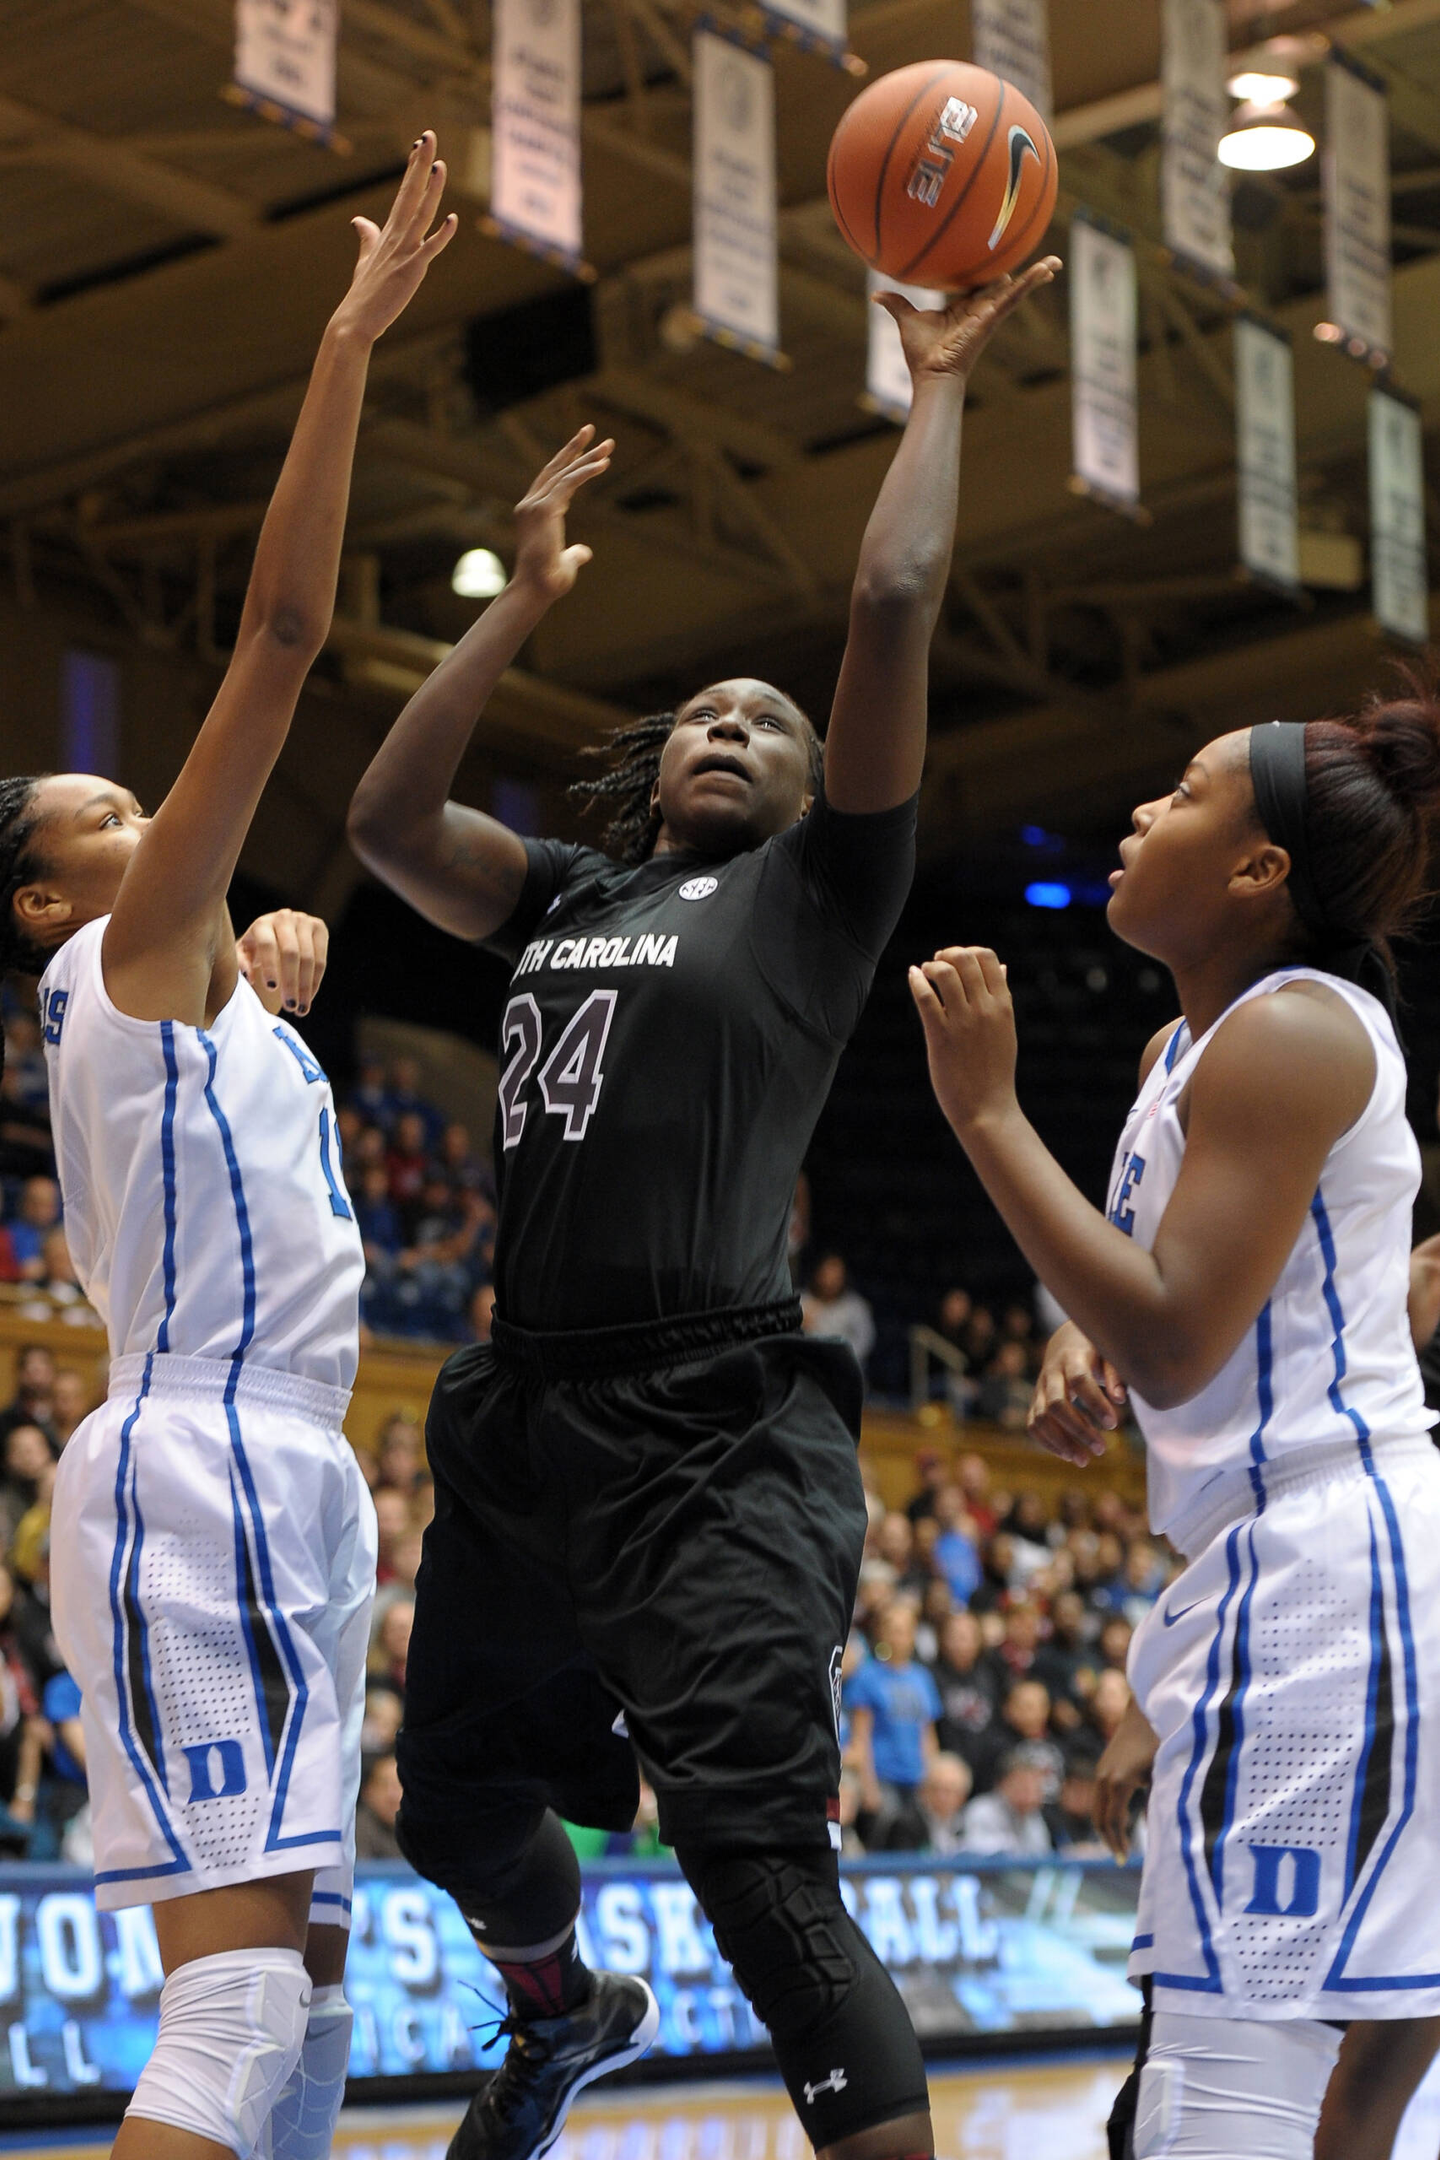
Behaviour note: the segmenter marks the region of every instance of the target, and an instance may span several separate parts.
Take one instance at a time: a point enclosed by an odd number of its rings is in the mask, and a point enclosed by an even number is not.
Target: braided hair
[[[604,851],[629,867],[649,860],[661,830],[662,818],[655,796],[664,748],[676,723],[674,710],[651,715],[613,730],[602,744],[587,746],[581,755],[593,761],[607,761],[607,770],[572,783],[567,792],[586,813],[614,805],[613,813],[600,838]],[[823,746],[806,717],[810,790],[819,791],[823,778]]]
[[[42,975],[52,955],[22,930],[16,918],[13,903],[18,891],[40,873],[41,865],[33,842],[41,821],[36,810],[40,776],[22,776],[0,780],[0,979],[12,974],[31,977]],[[3,1031],[0,1031],[0,1072],[4,1061]]]

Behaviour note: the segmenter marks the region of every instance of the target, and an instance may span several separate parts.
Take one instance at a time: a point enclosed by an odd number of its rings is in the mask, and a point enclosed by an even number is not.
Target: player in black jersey
[[[838,1895],[838,1689],[866,1521],[856,1460],[861,1378],[847,1347],[803,1336],[785,1262],[788,1213],[802,1156],[909,886],[926,720],[928,650],[953,550],[964,385],[994,326],[1058,267],[1053,259],[938,313],[920,313],[890,294],[914,382],[913,411],[867,527],[852,597],[849,636],[824,748],[791,698],[747,677],[721,683],[616,737],[613,768],[587,792],[616,809],[604,853],[560,842],[527,842],[447,796],[484,699],[550,605],[570,589],[590,550],[565,544],[564,513],[614,448],[585,428],[549,463],[518,508],[515,576],[408,706],[356,792],[349,829],[363,860],[437,925],[500,950],[515,966],[503,1019],[496,1155],[500,1194],[493,1343],[452,1356],[438,1380],[427,1425],[437,1511],[425,1538],[400,1746],[402,1847],[420,1871],[450,1892],[508,1988],[510,2053],[451,2143],[452,2160],[529,2160],[554,2142],[576,2089],[648,2047],[659,2015],[643,1981],[592,1975],[576,1952],[579,1870],[559,1817],[621,1830],[635,1815],[637,1753],[657,1794],[661,1824],[775,2050],[806,2133],[833,2160],[886,2160],[933,2152],[923,2065],[903,2004]]]

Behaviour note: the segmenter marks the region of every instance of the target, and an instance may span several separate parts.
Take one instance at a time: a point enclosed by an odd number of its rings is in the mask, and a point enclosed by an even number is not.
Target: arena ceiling
[[[461,233],[376,361],[360,446],[346,569],[328,666],[356,713],[391,712],[473,615],[448,589],[459,548],[509,543],[509,508],[538,462],[583,418],[618,437],[614,469],[574,521],[596,554],[575,595],[542,626],[484,723],[491,745],[558,762],[614,717],[736,669],[770,674],[823,711],[839,656],[850,571],[895,432],[862,408],[865,320],[861,269],[834,232],[823,190],[825,145],[854,83],[821,59],[783,46],[778,55],[783,373],[696,340],[690,327],[689,0],[586,0],[584,144],[590,343],[571,280],[484,235],[488,0],[342,0],[338,151],[309,144],[224,102],[233,33],[230,0],[0,0],[0,534],[17,603],[83,590],[144,644],[218,662],[311,354],[351,262],[350,214],[381,215],[405,149],[423,124],[436,125],[451,162]],[[932,848],[1030,816],[1085,830],[1222,725],[1331,707],[1374,677],[1383,649],[1366,610],[1365,372],[1311,336],[1323,308],[1318,167],[1242,181],[1235,202],[1240,279],[1295,339],[1307,595],[1292,603],[1236,575],[1230,309],[1170,264],[1160,243],[1158,0],[1051,0],[1061,201],[1052,243],[1063,254],[1068,213],[1085,202],[1136,235],[1141,278],[1142,526],[1079,499],[1067,489],[1070,393],[1063,281],[1005,330],[972,393],[955,572],[936,649],[926,835]],[[1360,51],[1391,91],[1398,382],[1440,419],[1440,0],[1367,7],[1230,3],[1236,50],[1275,30],[1315,29]],[[954,0],[856,0],[851,42],[874,71],[969,46],[966,10]],[[311,796],[337,828],[344,804],[317,779]],[[1318,116],[1322,84],[1312,68],[1299,102]]]

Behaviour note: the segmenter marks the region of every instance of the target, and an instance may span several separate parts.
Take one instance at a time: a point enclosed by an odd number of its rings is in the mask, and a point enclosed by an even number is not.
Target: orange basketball
[[[916,62],[880,77],[853,100],[836,129],[829,153],[827,181],[831,206],[843,237],[868,265],[899,281],[947,290],[966,290],[1011,270],[1035,251],[1045,234],[1056,200],[1059,171],[1048,129],[1027,98],[986,69],[952,60]]]

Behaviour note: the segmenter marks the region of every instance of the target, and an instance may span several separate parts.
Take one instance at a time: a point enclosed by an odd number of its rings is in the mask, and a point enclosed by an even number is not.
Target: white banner
[[[694,311],[709,332],[757,357],[773,359],[779,348],[777,212],[773,68],[766,56],[713,31],[698,29],[694,41]]]
[[[1076,487],[1128,512],[1138,506],[1139,486],[1136,364],[1137,296],[1135,257],[1131,247],[1079,215],[1072,220],[1070,238],[1073,458]]]
[[[901,423],[908,417],[914,388],[894,317],[873,302],[874,293],[888,290],[900,293],[919,309],[938,310],[946,305],[946,295],[933,289],[911,286],[869,270],[866,289],[869,306],[866,388],[868,404],[882,415]]]
[[[582,198],[580,141],[581,43],[580,0],[496,0],[493,19],[493,51],[491,215],[502,235],[570,268],[579,268],[582,248]]]
[[[1236,390],[1239,550],[1242,563],[1257,575],[1292,590],[1299,588],[1299,566],[1293,354],[1287,337],[1250,317],[1239,317],[1234,324],[1234,365]]]
[[[971,0],[972,48],[973,61],[1015,86],[1048,124],[1053,116],[1048,17],[1048,0]]]
[[[1415,644],[1424,644],[1430,634],[1421,415],[1407,402],[1378,388],[1371,391],[1369,402],[1369,476],[1373,613],[1384,629]]]
[[[272,104],[328,133],[335,119],[336,48],[338,33],[338,0],[236,0],[235,84],[246,100]]]
[[[1335,53],[1326,70],[1326,148],[1323,163],[1328,314],[1358,358],[1392,353],[1389,150],[1387,101],[1384,92],[1358,71],[1354,63]]]
[[[802,42],[813,43],[837,58],[844,53],[847,41],[847,0],[760,0],[763,12],[788,26],[793,25],[803,33]]]
[[[1219,142],[1228,125],[1231,107],[1227,91],[1227,25],[1223,0],[1164,0],[1162,27],[1162,77],[1164,101],[1161,182],[1164,240],[1177,255],[1223,279],[1234,278],[1229,178],[1217,155]]]

